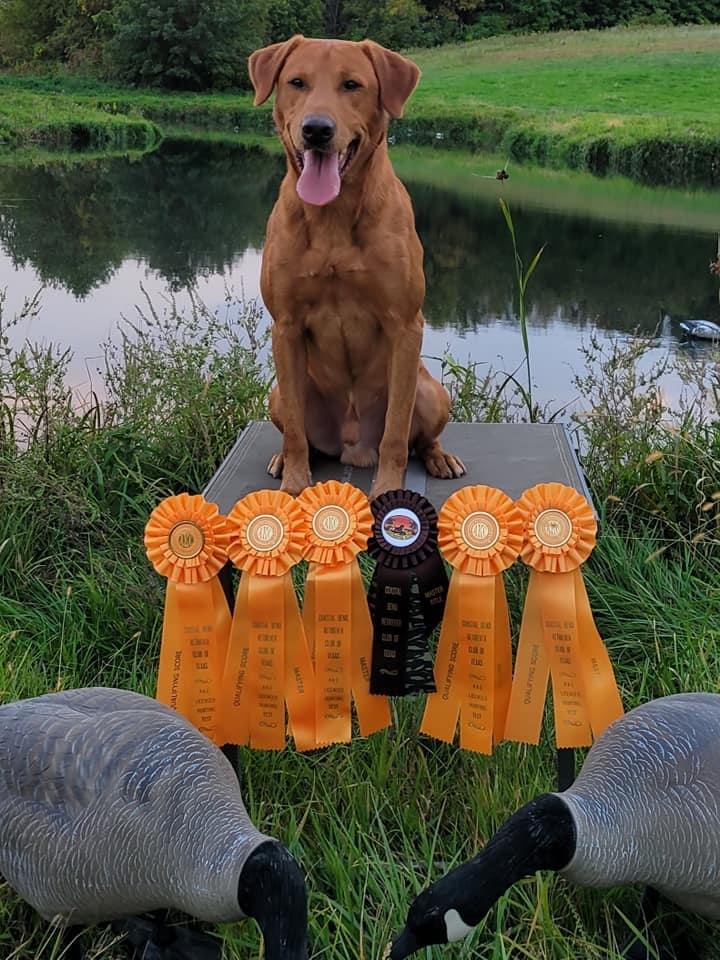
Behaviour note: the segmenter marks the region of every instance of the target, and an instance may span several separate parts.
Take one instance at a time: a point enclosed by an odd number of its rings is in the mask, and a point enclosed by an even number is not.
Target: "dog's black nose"
[[[331,141],[335,134],[336,130],[335,123],[331,118],[322,116],[309,116],[304,119],[302,126],[302,133],[304,144],[307,148],[320,148],[326,146]]]

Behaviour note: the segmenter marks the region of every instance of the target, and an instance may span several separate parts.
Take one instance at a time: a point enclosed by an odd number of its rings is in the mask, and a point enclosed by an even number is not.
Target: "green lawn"
[[[717,92],[720,81],[720,67],[717,54],[647,56],[638,61],[625,59],[576,61],[570,65],[558,61],[539,64],[535,62],[518,62],[509,69],[507,64],[486,64],[477,61],[462,68],[446,65],[427,70],[424,88],[417,102],[426,110],[441,103],[450,112],[477,109],[478,102],[545,111],[559,115],[598,112],[626,118],[626,122],[635,116],[654,117],[668,121],[679,120],[690,127],[695,123],[717,123]]]
[[[557,116],[580,116],[588,112],[606,114],[617,118],[650,117],[680,124],[689,131],[695,123],[707,122],[720,130],[719,96],[720,84],[720,26],[597,31],[520,37],[504,37],[457,46],[410,52],[424,72],[414,103],[421,113],[441,106],[450,112],[472,110],[484,105],[546,111]]]

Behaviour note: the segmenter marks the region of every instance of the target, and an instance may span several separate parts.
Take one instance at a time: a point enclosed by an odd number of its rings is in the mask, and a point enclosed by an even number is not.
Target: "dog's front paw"
[[[288,493],[293,496],[300,494],[305,488],[311,484],[311,475],[309,469],[290,469],[286,462],[283,468],[282,481],[280,489]]]
[[[424,456],[424,463],[428,474],[434,477],[444,479],[457,479],[465,475],[466,470],[465,466],[461,460],[451,454],[445,452],[438,444]]]
[[[401,489],[403,485],[404,473],[398,478],[396,477],[378,474],[373,483],[369,495],[369,499],[372,500],[390,491]]]
[[[267,467],[267,473],[272,477],[276,479],[280,478],[283,473],[283,466],[284,458],[282,453],[276,453],[270,460]]]
[[[345,444],[340,459],[341,463],[359,468],[370,468],[376,466],[378,462],[378,452],[375,450],[357,443],[352,445]]]

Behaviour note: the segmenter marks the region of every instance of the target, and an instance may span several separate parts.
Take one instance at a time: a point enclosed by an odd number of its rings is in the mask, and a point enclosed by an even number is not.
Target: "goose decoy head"
[[[238,884],[238,903],[243,912],[257,922],[263,935],[265,960],[308,960],[307,927],[307,897],[305,879],[296,861],[282,844],[276,841],[267,841],[256,848],[245,863]]]
[[[502,826],[478,855],[450,872],[422,892],[410,906],[405,927],[394,940],[387,951],[387,960],[402,960],[424,947],[457,941],[470,934],[503,893],[518,880],[539,870],[559,870],[566,866],[573,857],[576,845],[574,821],[565,801],[559,795],[547,794],[537,798],[519,810]]]
[[[473,925],[465,921],[458,909],[459,901],[463,899],[461,885],[463,880],[458,868],[421,893],[411,905],[405,926],[390,946],[386,954],[387,960],[403,960],[419,950],[429,946],[449,943],[462,938],[472,931]]]

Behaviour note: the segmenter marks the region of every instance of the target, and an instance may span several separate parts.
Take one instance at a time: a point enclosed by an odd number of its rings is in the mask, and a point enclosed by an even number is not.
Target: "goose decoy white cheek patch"
[[[450,943],[463,939],[473,932],[475,928],[466,924],[462,919],[457,909],[451,908],[444,915],[444,920],[447,933],[447,942]]]

